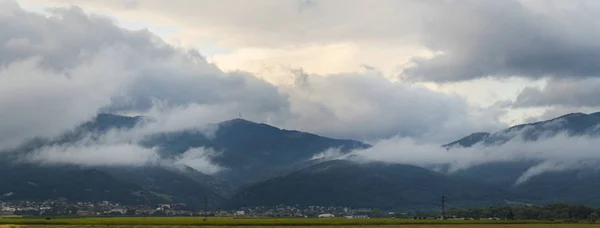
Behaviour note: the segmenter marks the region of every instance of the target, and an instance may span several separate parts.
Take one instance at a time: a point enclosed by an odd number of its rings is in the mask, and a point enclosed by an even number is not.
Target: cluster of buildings
[[[338,207],[316,206],[301,207],[297,206],[289,206],[279,205],[281,206],[267,207],[257,207],[243,208],[234,213],[234,217],[264,218],[267,217],[279,217],[292,218],[290,217],[303,218],[313,217],[326,218],[340,217],[345,218],[368,218],[368,215],[372,209],[354,209],[347,207]]]
[[[69,202],[58,200],[50,200],[48,201],[36,201],[0,202],[0,215],[12,215],[59,216],[107,216],[105,215],[116,216],[124,215],[133,216],[150,216],[154,215],[161,216],[179,216],[198,215],[198,213],[185,209],[185,204],[163,204],[155,206],[142,205],[136,206],[126,206],[116,203],[108,201],[96,202]]]
[[[289,206],[259,207],[243,208],[236,210],[229,211],[223,210],[195,211],[187,208],[185,204],[161,204],[152,206],[148,205],[132,206],[126,206],[116,203],[107,201],[97,202],[70,202],[58,200],[52,200],[50,201],[38,201],[0,202],[0,215],[50,216],[199,216],[222,217],[253,218],[280,217],[293,218],[309,218],[307,217],[331,218],[335,217],[340,218],[356,219],[369,218],[370,209],[355,209],[344,207],[308,206],[309,207]]]

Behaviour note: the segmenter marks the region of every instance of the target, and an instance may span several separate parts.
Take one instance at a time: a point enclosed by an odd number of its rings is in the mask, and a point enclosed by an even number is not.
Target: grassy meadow
[[[223,218],[208,218],[205,222],[202,218],[196,217],[124,217],[108,218],[104,217],[100,218],[56,218],[49,220],[41,218],[0,218],[0,228],[43,227],[94,227],[99,226],[122,227],[154,227],[203,226],[208,227],[249,226],[258,227],[262,226],[277,227],[306,227],[310,226],[333,227],[333,226],[342,227],[376,226],[379,227],[411,227],[415,228],[428,227],[437,227],[441,228],[446,227],[458,228],[467,227],[495,227],[499,228],[503,227],[512,228],[527,227],[536,228],[549,227],[556,228],[579,227],[600,227],[600,224],[587,224],[583,222],[578,224],[564,224],[559,221],[527,220],[450,220],[443,221],[439,220],[412,220],[390,219],[345,219],[341,218],[327,219],[310,218],[302,219],[287,218],[279,219],[274,218],[270,219],[245,219]]]

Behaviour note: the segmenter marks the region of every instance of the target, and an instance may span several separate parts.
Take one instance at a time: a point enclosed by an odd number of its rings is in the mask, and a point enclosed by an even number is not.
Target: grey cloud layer
[[[423,80],[442,81],[457,81],[489,76],[498,76],[503,77],[516,75],[525,77],[538,78],[547,76],[559,78],[570,77],[590,77],[600,75],[600,67],[597,63],[600,58],[600,49],[597,14],[600,9],[595,1],[569,1],[568,5],[575,8],[562,7],[554,1],[548,1],[541,4],[523,1],[489,1],[466,0],[453,2],[443,1],[426,1],[431,10],[425,16],[422,37],[426,46],[435,51],[439,51],[444,53],[430,59],[415,59],[416,65],[403,72],[411,77]]]
[[[473,0],[447,1],[382,0],[375,3],[361,0],[305,1],[283,1],[263,0],[255,1],[251,4],[236,4],[236,0],[210,2],[181,0],[172,3],[158,0],[124,2],[91,0],[85,2],[65,0],[56,1],[114,10],[123,15],[133,12],[159,13],[169,16],[174,22],[199,34],[186,34],[200,39],[217,40],[227,47],[255,47],[284,48],[297,45],[352,43],[368,46],[379,44],[394,46],[422,47],[436,53],[432,58],[416,57],[409,64],[399,63],[400,78],[409,81],[431,81],[441,83],[464,81],[485,77],[507,78],[513,76],[535,79],[550,78],[546,89],[530,88],[522,92],[515,102],[514,108],[561,106],[566,107],[598,107],[597,90],[599,84],[595,78],[600,75],[600,25],[599,21],[600,4],[595,0],[551,1],[523,0],[489,1]],[[146,107],[152,103],[143,99],[139,101],[130,101]]]
[[[50,137],[92,118],[100,110],[136,111],[147,112],[156,101],[163,107],[177,106],[182,111],[191,105],[200,105],[212,107],[215,114],[221,115],[227,110],[249,110],[258,116],[285,110],[287,103],[286,97],[280,94],[275,87],[251,75],[242,73],[225,73],[207,62],[197,52],[176,49],[146,31],[129,31],[119,28],[110,21],[102,17],[85,15],[80,8],[55,9],[50,17],[24,11],[11,1],[2,1],[0,20],[0,86],[0,143],[4,148],[14,146],[26,139],[39,136]],[[207,120],[214,121],[217,116]]]
[[[497,129],[503,126],[494,120],[498,117],[488,111],[480,111],[469,107],[467,103],[460,97],[433,91],[422,86],[396,82],[391,82],[378,72],[369,71],[361,73],[330,75],[326,77],[315,75],[305,75],[300,81],[302,86],[280,88],[288,94],[291,104],[292,118],[284,122],[284,126],[339,136],[357,139],[375,139],[399,135],[435,141],[456,138],[457,134],[469,134],[471,130]]]
[[[37,56],[41,57],[41,65],[46,68],[57,70],[75,67],[82,64],[86,64],[99,53],[108,48],[118,46],[135,50],[138,54],[150,59],[161,58],[174,54],[175,50],[165,45],[156,37],[147,31],[129,31],[118,28],[111,21],[104,17],[87,15],[79,8],[58,8],[50,11],[53,16],[49,17],[24,11],[15,3],[11,1],[3,0],[0,2],[4,9],[0,13],[2,22],[0,28],[0,64],[5,65],[15,61]]]
[[[600,75],[600,67],[597,63],[600,59],[599,28],[600,4],[593,0],[553,1],[531,1],[519,0],[489,1],[473,0],[445,1],[385,0],[373,2],[360,0],[306,1],[292,1],[258,0],[246,5],[234,0],[213,2],[186,0],[171,2],[157,0],[137,1],[133,4],[114,0],[103,1],[97,0],[88,1],[54,0],[115,10],[123,14],[130,12],[152,12],[167,15],[179,24],[194,31],[198,37],[216,40],[229,46],[250,46],[287,47],[291,45],[343,43],[382,44],[420,46],[441,54],[431,58],[414,58],[412,66],[405,69],[402,76],[416,80],[444,82],[460,81],[489,76],[506,77],[515,75],[532,78],[551,77],[559,78],[572,77],[594,77]]]
[[[555,106],[560,106],[569,108],[586,107],[600,107],[600,83],[600,79],[596,78],[586,78],[588,79],[574,80],[570,79],[560,80],[556,79],[548,81],[544,88],[528,87],[522,91],[517,98],[514,105],[517,107],[532,107]]]
[[[245,72],[224,72],[208,62],[194,50],[183,50],[169,45],[147,31],[128,31],[120,28],[106,18],[85,14],[80,8],[54,9],[50,16],[27,12],[10,1],[3,1],[0,22],[0,44],[2,56],[0,74],[0,117],[0,141],[3,147],[10,147],[35,136],[50,137],[91,118],[100,111],[132,112],[150,115],[158,119],[180,117],[175,121],[170,121],[161,128],[173,130],[234,118],[240,112],[248,119],[290,128],[325,134],[329,136],[370,138],[387,137],[398,134],[419,137],[433,135],[450,138],[452,133],[440,136],[440,132],[459,130],[463,133],[498,126],[494,116],[482,115],[474,119],[467,102],[455,96],[437,92],[418,86],[400,82],[391,82],[376,72],[342,74],[327,76],[313,75],[305,76],[305,86],[276,86]]]
[[[159,120],[148,132],[178,131],[236,117],[241,111],[246,119],[337,137],[380,139],[396,135],[416,138],[408,141],[394,139],[381,142],[365,152],[374,159],[420,164],[438,161],[454,163],[460,168],[483,162],[512,159],[527,156],[556,162],[578,158],[567,164],[577,164],[578,159],[598,159],[589,146],[597,144],[597,140],[555,138],[527,146],[517,143],[489,149],[489,153],[480,153],[482,148],[466,149],[451,156],[436,142],[446,142],[472,132],[499,129],[502,125],[497,122],[497,113],[472,108],[460,97],[439,92],[408,82],[392,82],[376,71],[330,75],[309,75],[295,71],[295,84],[275,86],[244,72],[224,72],[208,62],[194,50],[183,50],[169,45],[147,31],[126,31],[104,17],[87,15],[80,8],[56,9],[50,17],[24,11],[11,1],[0,1],[0,148],[10,147],[37,136],[52,137],[89,119],[101,111],[132,112],[152,116]],[[596,27],[593,13],[596,5],[578,15],[569,10],[551,8],[536,12],[536,5],[525,5],[515,1],[476,1],[466,0],[449,3],[442,1],[380,1],[372,11],[357,1],[340,4],[351,8],[340,13],[358,12],[341,18],[326,16],[336,1],[302,5],[302,15],[308,14],[314,30],[302,30],[308,26],[299,19],[291,34],[298,39],[306,39],[317,32],[326,42],[356,35],[362,40],[376,39],[384,31],[385,40],[422,38],[422,45],[445,54],[429,59],[415,59],[416,65],[405,71],[410,77],[421,80],[446,81],[466,80],[489,75],[503,76],[516,74],[528,77],[584,77],[597,75],[598,36]],[[155,150],[137,147],[133,141],[103,141],[44,148],[32,159],[37,162],[70,163],[91,165],[152,163],[157,160]],[[586,99],[595,95],[596,80],[587,79],[587,87],[551,79],[546,89],[526,89],[516,103],[523,106],[540,106],[550,104],[598,105],[594,99]],[[209,152],[194,148],[172,163],[183,164],[213,172],[220,168],[210,166]],[[126,8],[164,6],[168,11],[179,12],[178,4],[163,5],[165,1],[140,1]],[[398,31],[408,20],[399,21],[397,10],[407,11],[416,24],[405,31]],[[565,157],[557,151],[574,149],[568,143],[575,144],[578,153]],[[108,152],[123,153],[116,161],[99,156]],[[263,41],[258,28],[247,38]],[[259,1],[254,7],[263,8],[265,4],[278,4],[274,1]],[[293,42],[297,41],[278,32],[274,37]],[[225,22],[214,19],[220,23],[243,21],[233,16]],[[336,29],[318,26],[322,24],[333,24]],[[573,97],[568,91],[576,91],[582,94]],[[558,89],[564,96],[550,94]],[[268,23],[279,23],[276,19],[269,18]],[[359,24],[345,19],[363,20]],[[549,163],[532,171],[543,170]],[[279,16],[289,17],[283,10]],[[361,13],[368,13],[368,17],[360,17]],[[295,36],[305,31],[307,36]],[[223,26],[233,31],[240,29]],[[348,24],[352,27],[337,27]]]

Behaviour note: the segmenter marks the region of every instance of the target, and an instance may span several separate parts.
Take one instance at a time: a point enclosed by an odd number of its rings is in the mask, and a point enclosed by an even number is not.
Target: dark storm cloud
[[[165,44],[157,37],[146,30],[134,31],[125,30],[115,26],[113,22],[104,17],[85,14],[81,9],[76,7],[68,8],[58,8],[50,11],[53,16],[49,17],[24,11],[16,6],[10,7],[14,9],[4,13],[0,18],[0,60],[0,65],[5,65],[15,61],[37,56],[41,58],[41,66],[56,70],[60,70],[88,62],[92,58],[104,49],[114,46],[125,46],[148,58],[161,58],[174,54],[175,50]],[[15,5],[10,1],[3,1],[2,5]]]
[[[547,82],[546,86],[542,88],[532,87],[525,88],[518,96],[514,105],[517,107],[533,107],[558,106],[574,108],[579,107],[600,107],[600,79],[594,78],[587,78],[589,79],[573,80],[560,80],[554,79]]]
[[[505,1],[491,1],[465,0],[463,1],[427,1],[422,4],[428,6],[421,18],[415,19],[422,22],[421,40],[427,48],[442,53],[430,59],[421,58],[413,60],[416,65],[405,70],[404,76],[419,80],[443,82],[460,81],[489,76],[506,77],[515,75],[529,78],[552,77],[556,78],[577,77],[594,77],[600,75],[600,32],[597,13],[600,9],[594,1],[570,1],[566,3],[576,8],[568,8],[557,6],[553,0],[537,5],[532,2],[511,0]]]

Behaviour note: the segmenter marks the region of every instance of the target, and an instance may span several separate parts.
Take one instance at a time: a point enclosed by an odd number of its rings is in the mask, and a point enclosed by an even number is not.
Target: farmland
[[[367,226],[371,225],[379,227],[451,227],[455,228],[466,227],[551,227],[559,228],[574,227],[600,227],[600,225],[592,224],[588,224],[581,222],[578,224],[567,224],[560,221],[530,220],[450,220],[443,221],[439,220],[412,220],[390,219],[295,219],[288,218],[286,219],[245,219],[223,218],[208,218],[205,222],[202,218],[194,217],[131,217],[105,218],[60,218],[47,220],[40,218],[8,218],[0,219],[0,228],[17,227],[89,227],[101,225],[104,226],[108,225],[112,227],[163,227],[192,226],[202,226],[206,227],[225,226],[254,226],[287,227],[285,226],[302,227],[312,226],[331,227],[335,226],[340,227]]]
[[[588,227],[600,227],[600,224],[406,224],[404,225],[388,225],[374,226],[372,227],[385,228],[394,228],[398,227],[407,228],[475,228],[479,227],[488,228],[557,228]],[[0,225],[0,228],[61,228],[84,227],[98,227],[93,225]],[[193,227],[195,226],[175,225],[115,225],[109,227],[126,228],[134,227],[155,228],[182,227]],[[353,228],[366,227],[363,225],[341,226],[329,225],[319,226],[324,228],[333,227],[344,227]],[[269,226],[273,228],[302,228],[313,227],[315,226]],[[204,227],[223,227],[221,226],[201,226]],[[258,227],[256,226],[239,226],[242,227]]]

